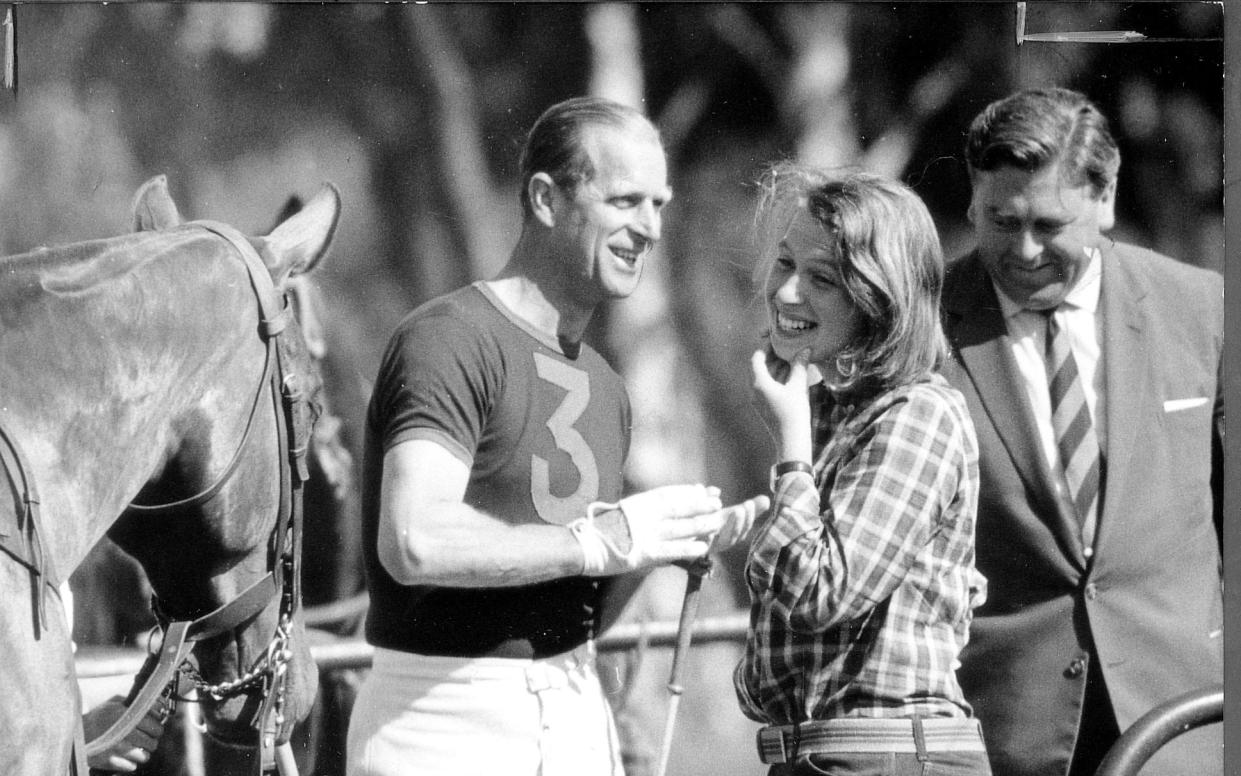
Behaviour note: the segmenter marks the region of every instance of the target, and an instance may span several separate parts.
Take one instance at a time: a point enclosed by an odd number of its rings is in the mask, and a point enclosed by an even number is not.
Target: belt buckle
[[[768,764],[779,764],[789,762],[789,752],[786,747],[785,736],[781,726],[767,726],[758,730],[757,737],[757,746],[761,762]]]

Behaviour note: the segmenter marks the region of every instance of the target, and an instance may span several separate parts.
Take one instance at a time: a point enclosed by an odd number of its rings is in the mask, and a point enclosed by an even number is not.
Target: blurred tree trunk
[[[484,154],[474,79],[459,50],[458,36],[449,31],[452,7],[415,6],[403,15],[407,34],[414,47],[416,60],[426,71],[429,102],[427,109],[433,143],[429,149],[444,198],[445,210],[435,209],[454,244],[462,246],[465,257],[446,255],[442,259],[466,264],[472,279],[488,277],[500,268],[507,258],[509,248],[495,216],[500,208]]]
[[[381,174],[395,180],[405,212],[392,212],[391,224],[405,224],[410,251],[395,258],[405,273],[416,279],[416,301],[425,300],[475,280],[474,266],[479,250],[471,236],[484,233],[465,189],[487,181],[486,168],[477,166],[477,158],[461,149],[471,147],[459,135],[471,136],[469,103],[474,91],[469,77],[460,66],[456,40],[445,29],[444,18],[451,9],[443,6],[400,7],[396,20],[407,56],[402,63],[407,72],[394,74],[397,79],[406,78],[415,95],[401,95],[405,102],[398,109],[409,121],[383,160]]]

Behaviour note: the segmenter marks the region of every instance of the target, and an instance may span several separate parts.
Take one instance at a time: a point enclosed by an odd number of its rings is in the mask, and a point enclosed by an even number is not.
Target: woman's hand
[[[797,460],[810,462],[812,453],[810,421],[808,355],[808,349],[797,354],[791,364],[781,360],[767,347],[755,351],[751,360],[753,378],[754,404],[776,443],[778,461]]]

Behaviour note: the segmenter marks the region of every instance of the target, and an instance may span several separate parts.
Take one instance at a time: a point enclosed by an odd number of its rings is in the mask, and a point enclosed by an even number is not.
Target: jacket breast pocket
[[[1161,494],[1153,494],[1158,498],[1181,500],[1192,494],[1207,497],[1210,489],[1212,429],[1214,404],[1212,399],[1190,393],[1161,401],[1155,432],[1159,435],[1152,439],[1150,444],[1141,446],[1149,453],[1155,452],[1154,471],[1147,473],[1154,477],[1167,477],[1169,481]]]

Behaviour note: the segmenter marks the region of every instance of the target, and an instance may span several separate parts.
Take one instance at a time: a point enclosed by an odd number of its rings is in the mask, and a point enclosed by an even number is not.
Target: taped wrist
[[[581,547],[583,555],[583,567],[582,574],[586,576],[602,576],[620,573],[630,569],[628,556],[595,525],[595,516],[601,512],[618,509],[620,504],[610,504],[602,502],[593,502],[588,506],[586,515],[571,522],[568,527]]]

